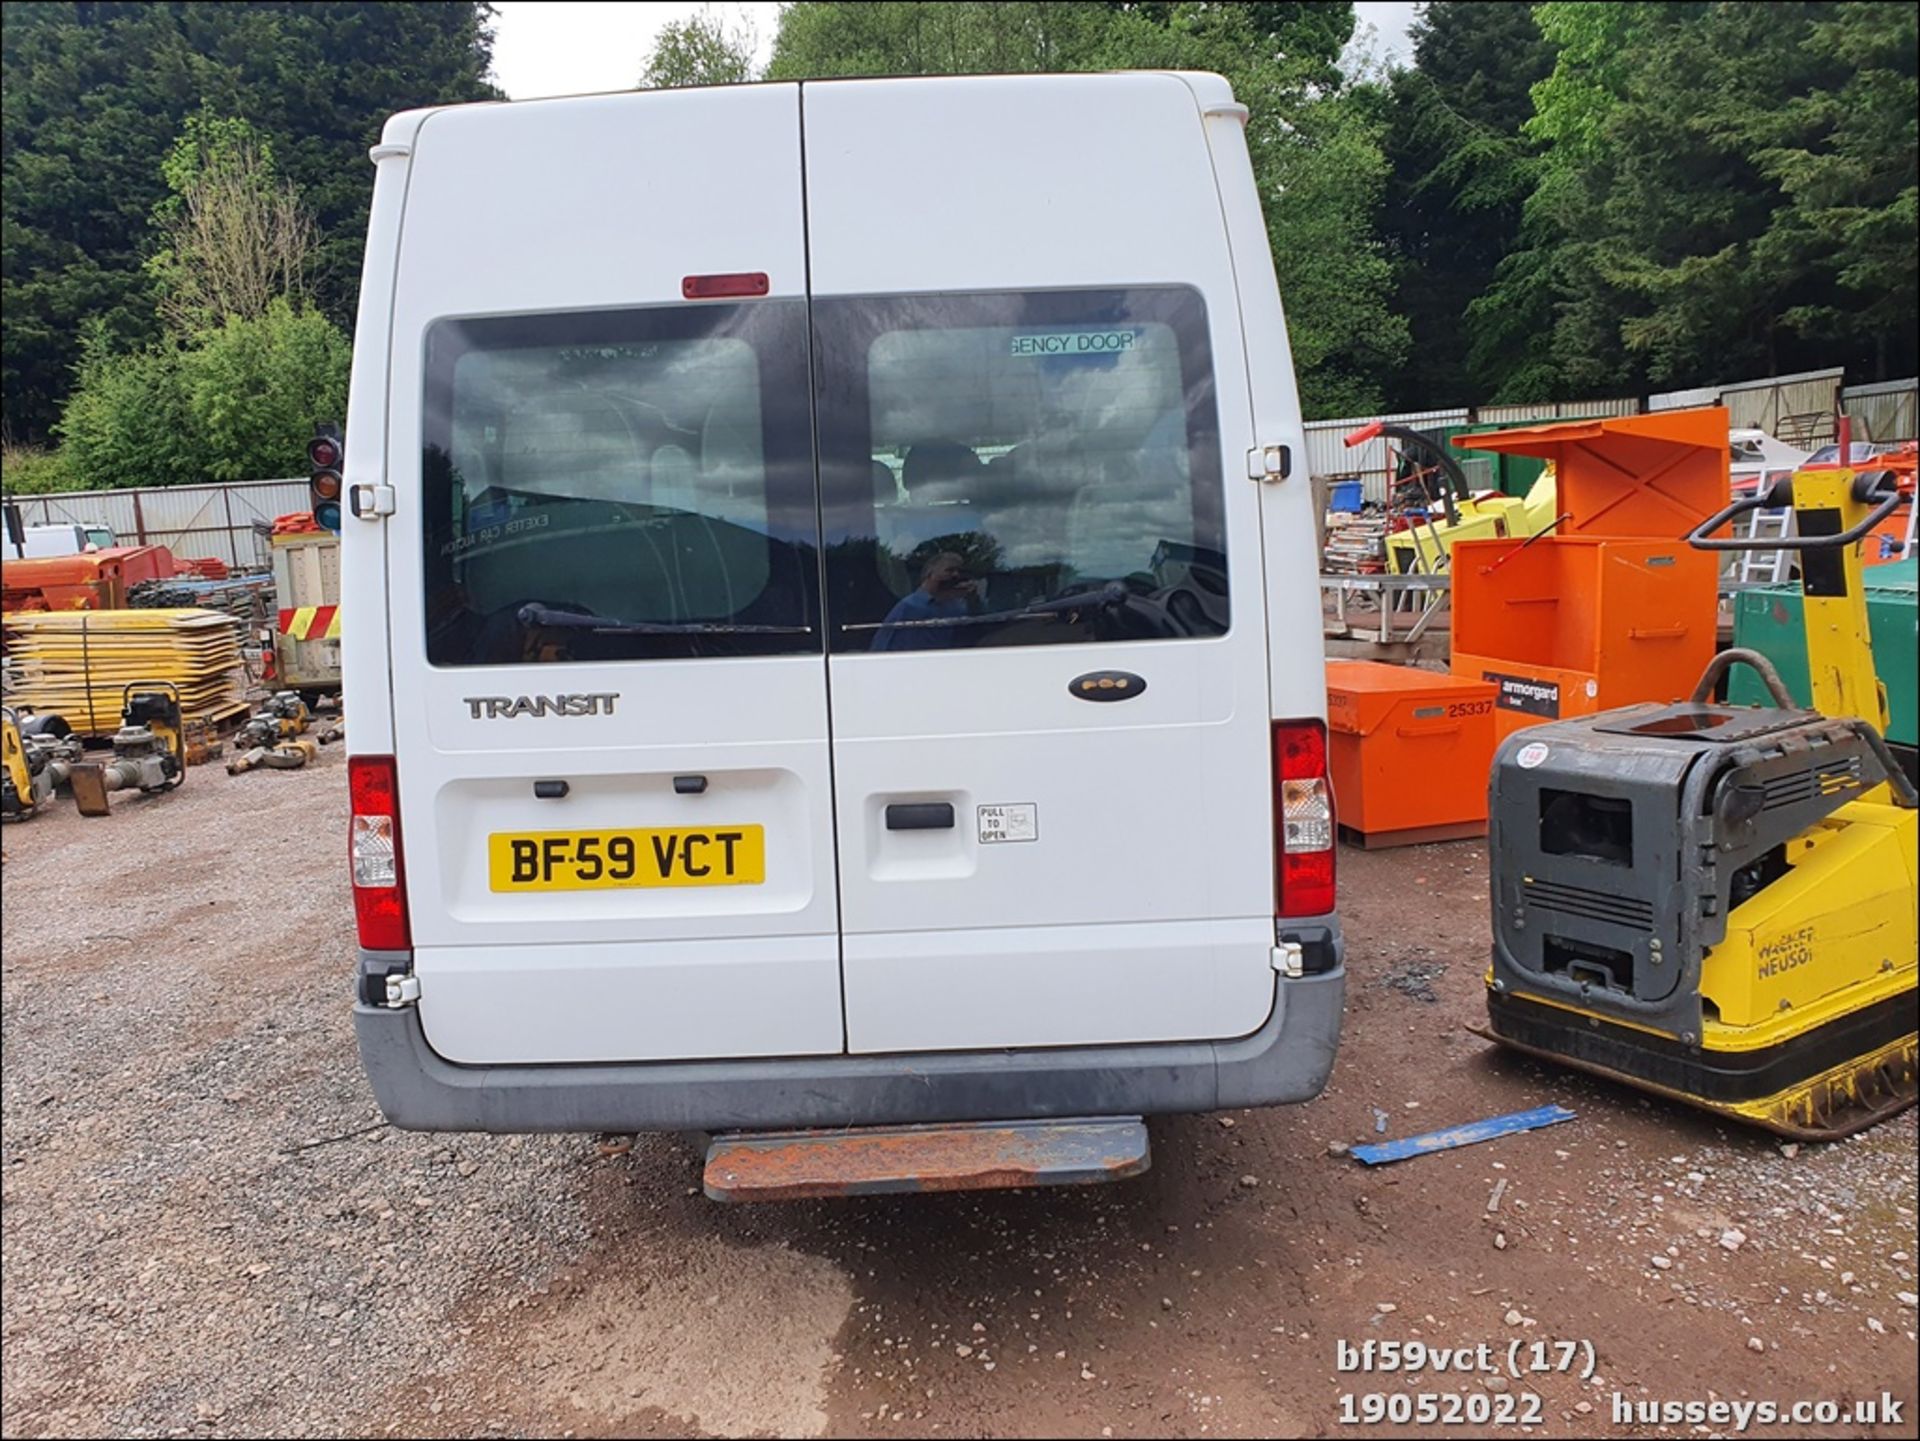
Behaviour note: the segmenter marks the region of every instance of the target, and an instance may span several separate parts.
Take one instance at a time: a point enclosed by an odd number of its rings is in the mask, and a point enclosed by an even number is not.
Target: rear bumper
[[[1332,1066],[1340,1034],[1344,988],[1343,947],[1336,919],[1290,927],[1287,931],[1333,962],[1326,972],[1276,980],[1274,1009],[1262,1029],[1241,1039],[1064,1049],[654,1063],[486,1067],[454,1065],[431,1051],[414,1006],[391,1009],[357,1000],[353,1016],[363,1062],[383,1113],[401,1129],[494,1133],[778,1129],[1179,1113],[1305,1101],[1321,1092]],[[384,967],[387,958],[362,955],[362,968]]]

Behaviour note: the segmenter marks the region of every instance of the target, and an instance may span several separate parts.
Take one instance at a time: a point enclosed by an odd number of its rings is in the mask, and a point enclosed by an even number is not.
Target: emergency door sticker
[[[1037,837],[1037,805],[1032,803],[981,805],[977,808],[979,841],[983,844],[1036,841]]]
[[[1541,742],[1532,742],[1522,748],[1516,758],[1517,764],[1524,769],[1534,769],[1545,762],[1549,754],[1549,746]]]
[[[1502,708],[1548,718],[1558,718],[1560,714],[1560,690],[1557,683],[1484,671],[1482,679],[1497,684],[1497,705]]]
[[[1133,350],[1139,341],[1140,331],[1133,329],[1104,331],[1044,332],[1016,333],[1010,337],[1009,354],[1013,357],[1115,355]]]

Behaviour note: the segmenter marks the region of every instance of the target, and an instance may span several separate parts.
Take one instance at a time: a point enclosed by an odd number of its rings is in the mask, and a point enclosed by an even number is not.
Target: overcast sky
[[[511,99],[626,89],[635,85],[655,36],[664,25],[707,8],[698,3],[621,3],[617,0],[496,0],[494,77]],[[1411,60],[1407,31],[1416,5],[1409,0],[1398,3],[1371,3],[1361,0],[1355,6],[1360,28],[1371,25],[1377,33],[1379,55]],[[734,3],[716,7],[753,27],[761,62],[767,59],[777,25],[778,3]]]

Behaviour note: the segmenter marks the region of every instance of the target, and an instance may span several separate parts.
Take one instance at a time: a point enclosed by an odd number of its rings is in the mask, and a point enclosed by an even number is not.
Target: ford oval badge
[[[1146,681],[1138,675],[1120,671],[1097,671],[1078,676],[1069,683],[1069,693],[1079,699],[1100,702],[1110,702],[1130,699],[1146,690]]]

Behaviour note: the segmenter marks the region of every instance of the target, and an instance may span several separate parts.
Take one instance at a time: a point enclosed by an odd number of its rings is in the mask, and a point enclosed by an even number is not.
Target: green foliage
[[[824,3],[798,3],[783,9],[768,71],[769,79],[928,74],[1004,73],[1087,69],[1115,12],[1105,5],[1068,0],[1053,4],[1037,0],[841,0]]]
[[[0,485],[8,496],[52,493],[83,489],[82,485],[69,464],[58,451],[26,446],[6,446],[0,453]]]
[[[61,459],[82,490],[272,478],[296,470],[315,422],[344,415],[351,353],[346,338],[323,315],[277,298],[258,318],[230,317],[188,349],[162,345],[116,355],[106,349],[104,331],[96,327],[80,370],[79,384],[60,421]]]
[[[187,403],[207,476],[216,481],[250,480],[282,475],[298,468],[317,421],[344,418],[352,350],[342,333],[315,310],[297,311],[283,299],[274,301],[263,316],[251,320],[232,315],[186,356]]]
[[[114,353],[106,326],[95,324],[86,334],[76,387],[55,430],[61,441],[60,456],[83,490],[183,484],[203,480],[202,459],[193,441],[185,358],[175,347],[156,345],[128,353]]]
[[[164,245],[145,265],[157,284],[160,315],[169,333],[187,338],[231,315],[258,317],[276,296],[303,297],[317,235],[294,189],[276,176],[272,148],[248,121],[203,111],[189,118],[161,169],[170,193],[154,210],[154,224]]]
[[[143,264],[153,248],[151,215],[169,193],[161,170],[187,118],[202,110],[246,117],[271,148],[278,174],[299,188],[322,235],[309,275],[317,303],[338,325],[351,322],[371,187],[366,155],[388,115],[407,108],[498,96],[485,79],[490,62],[489,6],[473,3],[367,4],[330,0],[296,5],[190,0],[173,4],[13,3],[0,30],[0,216],[5,221],[0,270],[4,416],[11,433],[25,440],[46,435],[72,382],[86,323],[98,319],[121,349],[156,339],[155,283]]]
[[[754,35],[743,26],[731,26],[723,16],[709,8],[682,21],[670,22],[662,28],[647,59],[640,82],[642,88],[662,88],[746,83],[754,78]]]
[[[1214,71],[1225,75],[1249,110],[1248,143],[1284,296],[1304,406],[1311,416],[1377,410],[1389,375],[1407,352],[1406,323],[1389,309],[1392,274],[1372,225],[1387,170],[1380,149],[1381,121],[1367,95],[1342,89],[1332,63],[1353,31],[1352,5],[1278,4],[1271,5],[1046,3],[874,3],[798,3],[783,11],[768,78],[902,74],[995,73],[1163,68]]]
[[[1503,400],[1685,386],[1726,378],[1844,365],[1859,379],[1909,374],[1920,360],[1915,235],[1920,100],[1913,7],[1864,3],[1554,4],[1535,6],[1542,31],[1560,49],[1553,73],[1535,87],[1526,136],[1542,147],[1515,250],[1470,310],[1474,374]]]
[[[1390,170],[1381,215],[1381,233],[1394,263],[1396,311],[1406,316],[1413,340],[1406,364],[1395,374],[1390,401],[1397,409],[1468,403],[1484,398],[1461,318],[1486,288],[1517,238],[1522,207],[1537,171],[1534,149],[1520,133],[1532,113],[1528,89],[1548,74],[1554,57],[1526,6],[1480,0],[1435,0],[1414,27],[1416,66],[1393,75],[1384,148]]]

